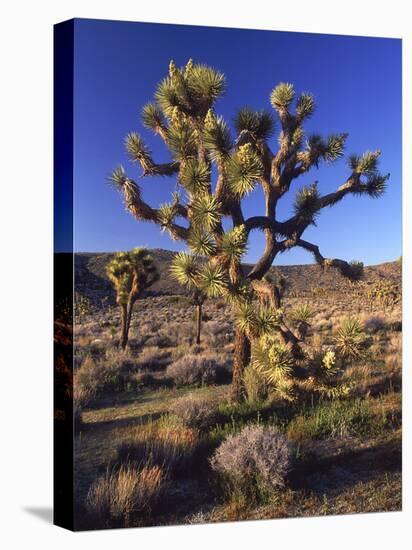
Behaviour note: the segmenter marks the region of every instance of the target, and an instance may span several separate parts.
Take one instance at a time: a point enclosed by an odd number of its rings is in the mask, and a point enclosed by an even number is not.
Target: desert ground
[[[127,350],[119,350],[119,312],[112,287],[103,272],[111,254],[78,254],[76,258],[76,297],[74,394],[75,400],[75,487],[78,529],[199,523],[255,519],[389,511],[401,510],[401,266],[399,261],[366,268],[363,283],[347,283],[334,271],[323,272],[317,265],[279,267],[287,282],[283,303],[286,312],[308,303],[311,309],[307,342],[308,349],[327,349],[336,345],[340,327],[348,317],[359,321],[362,353],[342,364],[342,380],[348,387],[347,393],[336,397],[315,395],[289,402],[278,398],[258,376],[245,378],[246,400],[238,405],[230,401],[234,325],[231,309],[222,299],[207,299],[203,308],[200,346],[195,343],[195,307],[179,286],[166,275],[172,252],[152,251],[163,277],[135,305]],[[275,488],[256,481],[236,485],[229,471],[235,464],[230,449],[224,449],[216,459],[217,449],[230,437],[260,426],[271,427],[286,440],[289,452],[282,482]],[[370,289],[378,284],[388,285],[396,291],[381,296],[371,295]],[[224,464],[230,474],[222,475]]]

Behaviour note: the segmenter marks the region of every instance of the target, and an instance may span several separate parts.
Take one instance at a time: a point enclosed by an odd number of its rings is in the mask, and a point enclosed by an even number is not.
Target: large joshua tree
[[[164,163],[156,163],[140,135],[132,132],[126,137],[125,144],[131,161],[140,165],[143,178],[154,177],[161,183],[159,176],[176,178],[177,190],[173,194],[169,203],[154,208],[143,200],[141,187],[120,167],[113,172],[111,180],[123,194],[127,210],[137,219],[156,223],[174,238],[185,242],[191,250],[177,255],[172,267],[173,274],[190,289],[200,289],[207,297],[223,296],[234,304],[236,315],[235,347],[232,392],[234,399],[241,399],[243,371],[250,360],[250,342],[261,335],[275,331],[296,359],[302,354],[299,338],[286,326],[279,306],[278,289],[265,277],[277,255],[296,247],[308,250],[321,267],[335,267],[346,277],[357,280],[361,275],[362,263],[324,257],[316,244],[303,239],[304,231],[314,223],[321,210],[334,205],[348,195],[366,195],[373,198],[382,195],[389,175],[380,174],[377,167],[379,151],[350,156],[348,160],[348,176],[334,192],[321,195],[316,182],[296,190],[293,215],[288,219],[280,220],[277,213],[278,202],[291,191],[293,183],[323,162],[330,163],[342,157],[347,133],[330,134],[326,139],[316,134],[304,135],[304,122],[314,114],[315,102],[311,94],[304,92],[297,96],[292,84],[280,83],[271,91],[270,100],[275,114],[263,110],[256,112],[247,107],[240,110],[233,121],[236,132],[234,139],[225,120],[215,112],[215,104],[225,91],[225,77],[218,70],[189,61],[184,68],[178,68],[171,60],[168,75],[159,84],[155,92],[155,101],[144,106],[142,112],[142,124],[159,136],[171,153],[172,161]],[[254,230],[264,231],[266,245],[261,257],[250,269],[242,268],[241,259],[245,252],[250,234]],[[264,214],[245,218],[241,201],[258,186],[264,191]],[[231,221],[231,228],[226,230],[223,224],[224,217]],[[278,142],[272,139],[277,126]]]
[[[148,251],[142,248],[136,248],[130,251],[117,253],[106,268],[106,272],[109,278],[112,282],[116,291],[116,299],[121,311],[121,329],[120,348],[125,349],[127,345],[132,313],[134,305],[143,292],[159,279],[158,271]]]

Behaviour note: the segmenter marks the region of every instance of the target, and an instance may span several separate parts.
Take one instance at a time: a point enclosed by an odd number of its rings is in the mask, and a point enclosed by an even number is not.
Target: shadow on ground
[[[53,522],[53,511],[52,507],[36,507],[32,506],[34,507],[25,507],[24,506],[23,511],[47,523],[52,524]]]

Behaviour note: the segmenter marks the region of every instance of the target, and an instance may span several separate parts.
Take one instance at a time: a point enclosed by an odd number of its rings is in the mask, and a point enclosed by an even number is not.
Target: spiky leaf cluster
[[[229,280],[228,284],[224,291],[223,295],[226,301],[230,304],[237,308],[248,301],[252,299],[251,291],[247,281],[243,277],[238,280],[234,282]]]
[[[325,160],[328,162],[332,162],[342,157],[344,152],[344,149],[348,134],[344,133],[339,134],[333,134],[329,136],[326,141],[326,145],[325,150],[323,155]]]
[[[320,351],[310,360],[311,364],[310,367],[312,374],[303,385],[308,391],[315,392],[325,398],[332,399],[344,397],[348,395],[353,387],[353,383],[342,380],[343,370],[339,367],[340,361],[334,350],[330,349],[325,352]]]
[[[107,179],[109,183],[110,183],[116,187],[116,188],[121,189],[123,186],[126,179],[126,174],[122,164],[115,169],[113,171]]]
[[[152,103],[148,103],[143,107],[141,115],[143,125],[147,128],[152,130],[156,132],[161,128],[165,126],[164,116],[161,110],[157,105]]]
[[[310,220],[314,221],[319,210],[320,206],[319,200],[320,198],[316,182],[308,186],[305,186],[300,189],[296,195],[294,203],[294,209],[295,215],[302,218],[306,220]]]
[[[242,333],[249,334],[256,322],[256,314],[254,304],[250,301],[246,300],[240,302],[237,306],[235,313],[235,324]]]
[[[240,261],[241,257],[247,252],[247,234],[244,224],[235,227],[223,235],[219,249],[220,255],[224,262]]]
[[[384,174],[386,175],[378,174],[373,174],[367,178],[365,186],[365,192],[369,197],[374,198],[379,198],[386,190],[387,186],[387,182],[391,174]]]
[[[171,274],[178,282],[192,291],[196,290],[201,292],[208,297],[218,297],[223,295],[227,290],[229,283],[226,271],[217,263],[212,261],[206,262],[200,262],[195,255],[190,254],[183,252],[179,252],[174,258],[171,264],[170,269]]]
[[[296,104],[296,115],[300,121],[304,119],[309,118],[314,112],[316,107],[315,102],[314,96],[310,93],[304,92],[299,97]]]
[[[159,206],[157,218],[160,224],[163,229],[167,229],[172,223],[177,214],[177,207],[175,201],[170,203],[166,203]]]
[[[294,99],[295,93],[293,85],[289,83],[285,83],[281,82],[273,90],[271,94],[270,99],[272,106],[277,110],[285,108],[288,108]]]
[[[210,168],[206,163],[195,158],[191,158],[186,162],[182,163],[179,172],[179,180],[186,190],[191,194],[202,193],[207,192],[210,182]]]
[[[325,374],[327,378],[335,377],[338,374],[339,370],[337,363],[336,353],[332,350],[328,350],[325,354],[322,359],[322,366],[324,370]]]
[[[385,191],[390,174],[381,174],[378,169],[380,151],[379,150],[372,152],[368,151],[361,155],[351,155],[348,160],[348,163],[354,175],[359,176],[359,185],[354,188],[354,193],[362,194],[366,194],[372,198],[379,198]]]
[[[228,181],[232,192],[237,196],[242,198],[254,189],[256,183],[262,175],[263,167],[259,156],[250,143],[248,143],[240,147],[234,155],[232,156],[228,165]]]
[[[235,311],[235,324],[239,329],[253,339],[261,337],[274,332],[278,329],[282,319],[283,311],[270,306],[260,305],[257,307],[251,300],[245,300],[238,304]]]
[[[282,393],[291,397],[293,394],[293,382],[292,378],[294,362],[293,357],[288,347],[280,343],[276,337],[272,336],[264,336],[252,342],[251,357],[251,366],[264,376],[268,382]]]
[[[211,110],[209,110],[205,120],[202,136],[203,144],[207,151],[210,159],[216,162],[227,159],[233,146],[230,130],[223,117],[215,117]]]
[[[187,67],[178,69],[172,60],[169,66],[169,76],[162,80],[158,86],[155,94],[155,98],[160,108],[165,116],[170,119],[176,107],[189,116],[198,116],[200,112],[206,114],[207,110],[212,107],[215,102],[224,93],[225,85],[225,78],[223,74],[208,66],[199,64],[194,64],[190,59],[187,65]]]
[[[196,141],[196,135],[193,129],[187,124],[178,121],[175,123],[169,125],[167,132],[168,146],[176,160],[184,161],[195,157],[197,152]]]
[[[272,306],[261,305],[256,312],[256,317],[255,321],[254,326],[251,327],[252,333],[258,337],[273,333],[278,329],[280,324],[282,320],[283,311]]]
[[[197,286],[197,279],[199,272],[199,265],[196,257],[191,254],[184,252],[178,252],[173,259],[170,266],[170,273],[178,282],[189,289],[195,289]]]
[[[307,149],[316,166],[318,165],[320,158],[327,162],[332,162],[337,160],[343,156],[345,144],[348,136],[345,132],[340,134],[332,134],[325,139],[316,134],[313,134],[308,137],[307,144]]]
[[[353,260],[348,263],[343,262],[337,267],[340,272],[345,278],[354,283],[360,281],[363,275],[364,271],[364,263],[356,260]],[[326,259],[324,262],[324,266],[328,267],[334,265],[334,260]]]
[[[186,71],[185,78],[189,92],[194,102],[205,105],[212,106],[223,94],[225,90],[225,76],[220,72],[212,68],[202,64],[192,64],[190,70]]]
[[[142,159],[150,159],[150,150],[146,146],[143,141],[140,135],[134,132],[132,132],[127,135],[125,139],[125,143],[126,149],[129,154],[130,158],[134,163]]]
[[[277,270],[274,270],[270,271],[265,275],[263,279],[267,282],[277,287],[278,290],[282,295],[286,288],[287,288],[288,284],[287,278],[278,271]]]
[[[156,101],[164,115],[166,117],[170,119],[172,115],[175,108],[180,106],[181,101],[178,95],[176,87],[173,83],[171,77],[165,77],[158,85],[155,94]]]
[[[378,150],[374,152],[368,151],[361,155],[362,156],[352,155],[349,158],[349,166],[355,173],[364,175],[368,176],[376,174],[378,169],[378,159],[380,155],[380,151]]]
[[[213,255],[216,251],[216,245],[213,236],[208,232],[203,229],[198,227],[194,227],[190,232],[188,240],[188,244],[191,250],[196,254],[207,256]]]
[[[221,219],[221,206],[216,197],[207,193],[195,195],[190,204],[190,214],[193,225],[199,228],[211,231],[216,228]]]
[[[308,324],[313,317],[314,313],[313,309],[311,308],[309,304],[302,304],[293,309],[290,316],[292,321],[295,323],[304,323]]]
[[[344,359],[354,360],[355,359],[362,359],[365,355],[365,342],[366,338],[363,326],[357,317],[349,317],[343,321],[337,332],[334,341],[339,355]]]
[[[199,270],[197,285],[203,291],[206,296],[213,298],[218,297],[223,295],[228,285],[228,279],[226,271],[219,265],[213,262],[209,262]]]
[[[304,132],[302,127],[301,126],[297,126],[294,130],[292,134],[292,136],[290,144],[291,150],[292,148],[295,152],[296,151],[300,149],[302,145],[304,137]]]
[[[264,110],[260,111],[254,111],[247,106],[239,111],[234,121],[235,127],[238,133],[239,134],[245,131],[252,135],[255,140],[266,140],[273,135],[274,127],[274,120],[272,114]]]

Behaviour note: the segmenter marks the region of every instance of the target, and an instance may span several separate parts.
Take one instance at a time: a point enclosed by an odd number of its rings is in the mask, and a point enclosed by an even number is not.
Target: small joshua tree
[[[263,333],[276,331],[283,344],[297,357],[301,354],[299,339],[285,323],[277,302],[275,288],[265,277],[277,256],[295,247],[301,248],[313,254],[315,260],[322,268],[333,267],[350,279],[358,279],[362,272],[362,263],[324,258],[317,245],[302,238],[305,230],[314,223],[321,210],[334,205],[348,195],[382,196],[389,176],[378,172],[379,151],[349,156],[349,175],[335,192],[322,195],[316,182],[302,187],[296,193],[293,216],[281,221],[278,215],[278,203],[290,191],[295,181],[323,162],[331,163],[342,157],[347,136],[343,133],[331,134],[326,139],[317,134],[305,135],[304,124],[315,111],[314,96],[305,92],[297,96],[292,84],[280,83],[271,92],[270,101],[278,120],[279,128],[278,142],[272,139],[275,128],[275,116],[264,110],[256,112],[247,107],[239,110],[234,122],[237,137],[233,140],[229,126],[215,111],[215,104],[225,91],[225,77],[221,72],[189,60],[186,67],[178,68],[171,60],[168,75],[159,84],[155,92],[155,102],[142,107],[142,124],[159,136],[171,153],[172,161],[160,164],[156,163],[140,135],[130,132],[125,142],[131,161],[140,165],[143,177],[177,177],[177,192],[173,193],[171,202],[154,209],[144,201],[140,186],[120,167],[113,172],[111,180],[123,195],[127,210],[138,220],[154,222],[176,239],[187,243],[191,252],[178,254],[172,268],[174,274],[186,287],[200,289],[208,297],[223,296],[234,305],[237,315],[232,392],[234,400],[242,397],[243,371],[250,361],[251,340],[262,337]],[[266,241],[265,249],[260,259],[248,270],[241,263],[252,230],[263,230]],[[245,218],[241,201],[259,185],[264,191],[264,214]],[[233,226],[225,230],[223,218],[228,218]]]
[[[121,311],[121,334],[120,345],[122,349],[126,348],[128,341],[128,337],[133,307],[137,299],[141,296],[143,292],[159,279],[159,274],[151,256],[147,250],[142,248],[136,248],[131,251],[117,253],[106,269],[107,275],[114,285],[116,292],[116,299]]]

